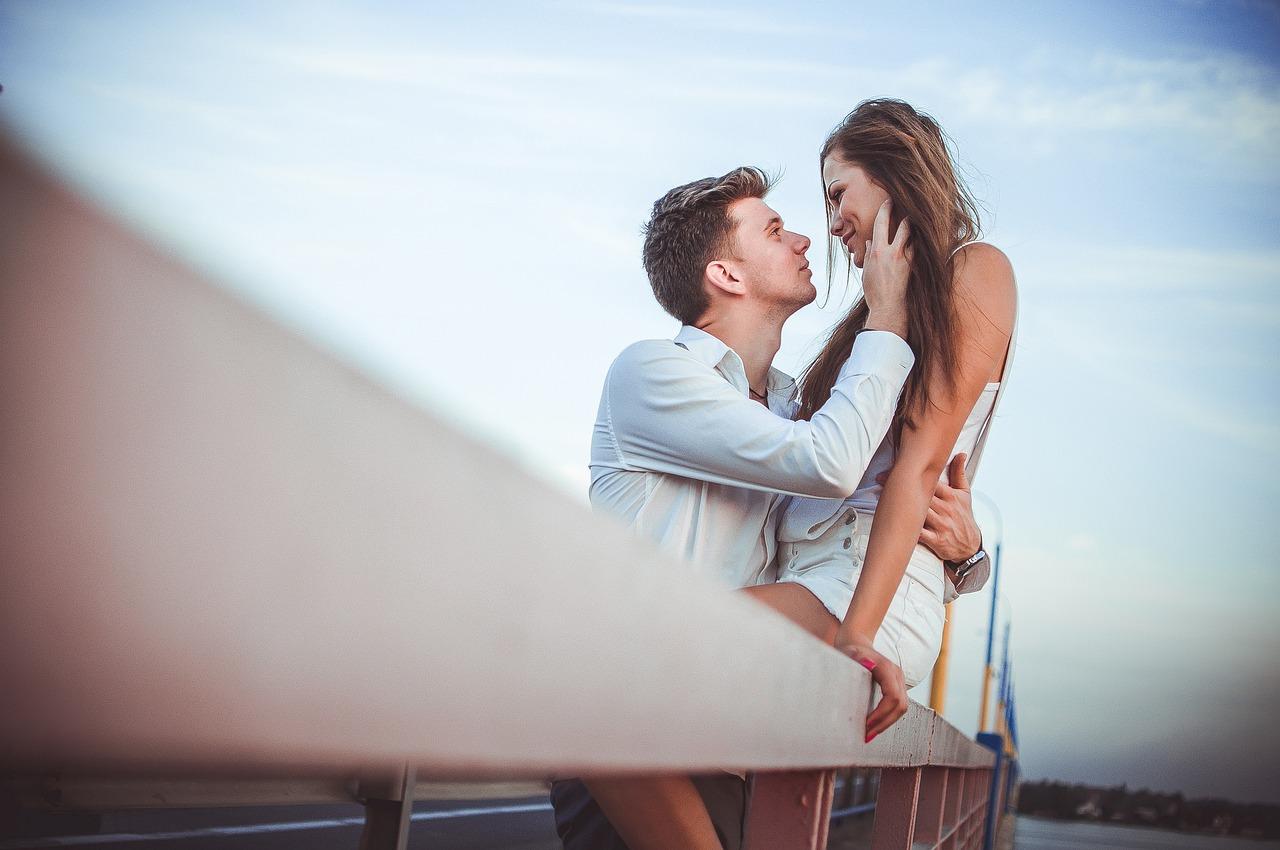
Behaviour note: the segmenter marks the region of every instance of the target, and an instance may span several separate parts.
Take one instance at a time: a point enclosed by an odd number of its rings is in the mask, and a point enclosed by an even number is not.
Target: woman
[[[831,236],[840,241],[853,265],[885,274],[908,274],[906,328],[916,359],[888,437],[878,449],[856,492],[846,501],[793,498],[779,530],[779,582],[745,590],[868,667],[884,697],[867,718],[868,742],[907,712],[906,689],[928,674],[940,646],[945,580],[943,563],[918,541],[938,482],[956,451],[972,453],[971,475],[1003,376],[1014,325],[1015,297],[1013,273],[1005,256],[989,244],[972,242],[979,229],[974,202],[957,178],[941,130],[933,119],[896,100],[862,102],[828,137],[820,157]],[[683,776],[647,781],[641,792],[634,783],[592,782],[591,788],[632,850],[722,847],[706,809]],[[798,418],[808,418],[825,401],[869,311],[861,298],[833,331],[823,350],[804,373]],[[829,260],[834,259],[835,244],[829,239]]]
[[[793,498],[779,528],[779,584],[748,590],[871,669],[885,696],[867,718],[866,738],[868,742],[907,712],[906,690],[928,676],[940,646],[947,581],[942,561],[918,541],[936,487],[953,455],[963,464],[962,477],[973,476],[1004,379],[1015,326],[1016,296],[1013,272],[1006,257],[995,247],[975,240],[979,227],[975,204],[956,174],[939,124],[900,100],[870,100],[859,105],[829,136],[820,155],[831,236],[841,242],[853,266],[894,260],[875,255],[895,245],[874,250],[869,237],[882,205],[891,205],[894,219],[910,222],[909,261],[911,268],[907,292],[908,341],[917,355],[889,435],[877,450],[855,494],[843,501]],[[844,357],[868,315],[861,299],[838,325],[803,377],[799,418],[808,418],[829,395]]]

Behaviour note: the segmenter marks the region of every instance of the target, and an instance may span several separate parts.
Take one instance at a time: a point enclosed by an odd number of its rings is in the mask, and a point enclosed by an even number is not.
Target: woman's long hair
[[[957,374],[958,337],[953,300],[953,248],[978,237],[979,218],[975,202],[955,170],[943,132],[935,119],[896,99],[874,99],[862,102],[830,133],[820,152],[820,166],[832,154],[861,167],[872,181],[885,190],[893,201],[890,238],[903,217],[910,221],[911,268],[906,291],[907,340],[916,354],[916,363],[907,380],[894,420],[895,438],[932,404],[929,387],[953,389]],[[869,309],[862,296],[833,329],[821,352],[803,373],[799,418],[810,419],[829,397],[843,363],[847,360],[856,334],[866,325]],[[828,284],[836,256],[835,239],[827,232]],[[823,186],[823,194],[829,222],[835,208]]]

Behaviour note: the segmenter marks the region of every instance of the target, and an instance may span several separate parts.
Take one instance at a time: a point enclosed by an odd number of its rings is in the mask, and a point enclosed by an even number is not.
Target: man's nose
[[[799,254],[803,254],[807,251],[811,244],[811,240],[807,236],[797,233],[796,252]]]

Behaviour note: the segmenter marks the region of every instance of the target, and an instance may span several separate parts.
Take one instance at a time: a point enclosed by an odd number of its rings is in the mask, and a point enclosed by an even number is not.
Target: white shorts
[[[942,561],[924,546],[916,545],[903,577],[874,641],[874,648],[900,666],[909,689],[929,676],[940,649],[945,610],[943,602],[945,582]],[[865,558],[874,514],[844,506],[838,516],[815,540],[779,541],[778,560],[778,581],[800,584],[813,593],[838,620],[844,621]]]

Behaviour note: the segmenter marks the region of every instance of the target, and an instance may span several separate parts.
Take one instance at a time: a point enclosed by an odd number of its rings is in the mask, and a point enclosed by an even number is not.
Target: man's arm
[[[808,422],[786,420],[745,397],[716,372],[671,343],[653,340],[631,346],[614,364],[606,380],[603,412],[610,430],[619,468],[650,470],[735,486],[825,498],[845,498],[856,488],[874,451],[887,432],[914,356],[905,342],[895,334],[879,330],[860,333],[827,401]]]

